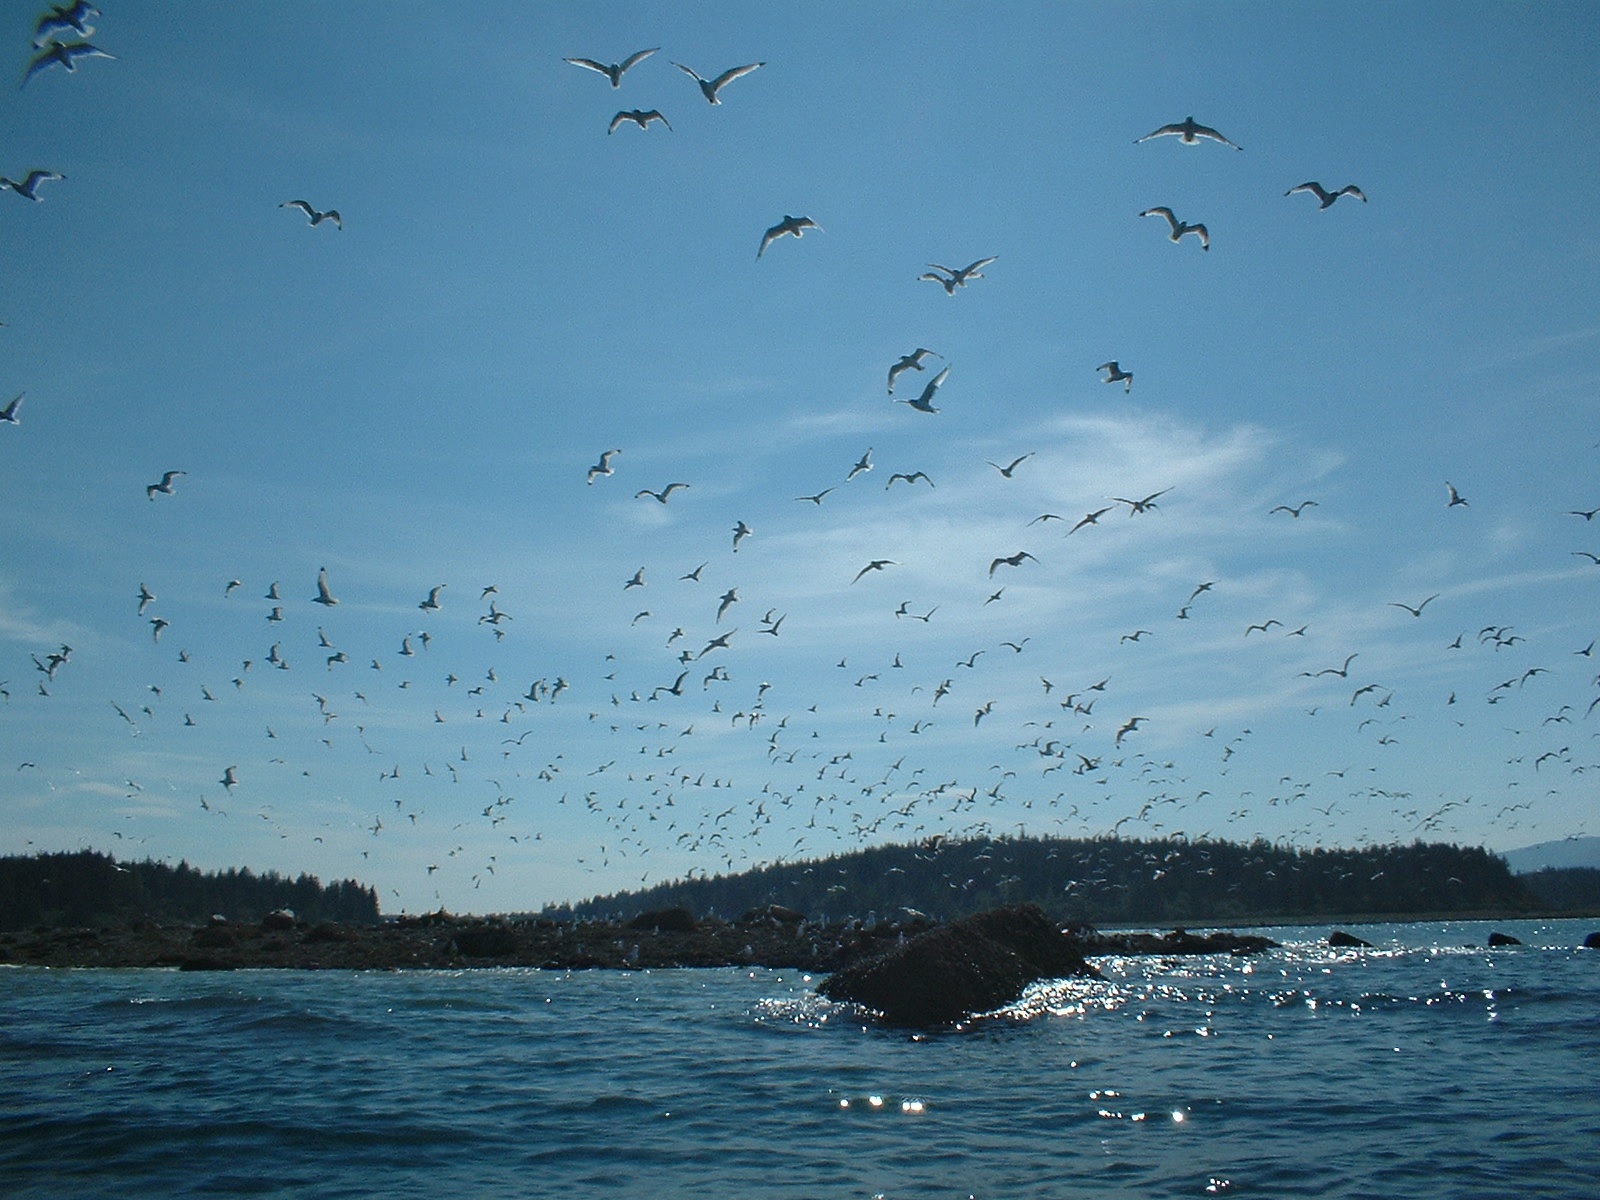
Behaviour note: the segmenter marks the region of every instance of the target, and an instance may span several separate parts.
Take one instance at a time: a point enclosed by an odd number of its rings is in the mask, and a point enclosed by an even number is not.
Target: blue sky
[[[1429,837],[1505,848],[1596,831],[1600,616],[1600,523],[1569,514],[1600,507],[1600,235],[1585,216],[1600,163],[1593,6],[1185,5],[456,5],[110,5],[89,40],[116,57],[45,70],[0,103],[0,175],[54,169],[35,202],[0,191],[0,402],[25,391],[17,425],[0,425],[0,851],[77,848],[373,881],[387,909],[513,910],[671,878],[944,833],[1173,834],[1342,846]],[[903,399],[948,365],[933,415],[892,401],[886,369],[917,346],[943,356],[896,382]],[[1190,114],[1244,147],[1134,139]],[[37,10],[7,3],[0,24],[21,80]],[[1210,251],[1138,213],[1160,204],[1209,227]],[[710,106],[675,61],[706,75],[759,60]],[[562,58],[614,61],[659,45],[618,87]],[[919,274],[998,256],[952,297]],[[1283,195],[1305,180],[1359,185],[1370,202]],[[823,227],[756,253],[763,231],[791,213]],[[673,127],[605,129],[617,111],[659,108]],[[301,198],[344,219],[314,228],[281,202]],[[1136,375],[1130,392],[1094,370],[1113,358]],[[165,470],[183,470],[172,495],[145,495]],[[339,606],[312,603],[322,566]],[[688,482],[665,506],[635,493]],[[1114,502],[1164,491],[1152,512]],[[70,644],[52,680],[34,666]],[[614,474],[584,481],[607,448]]]

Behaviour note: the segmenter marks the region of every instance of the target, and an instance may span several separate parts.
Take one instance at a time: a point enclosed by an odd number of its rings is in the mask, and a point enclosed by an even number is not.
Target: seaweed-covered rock
[[[1342,930],[1336,930],[1327,938],[1327,943],[1330,947],[1339,948],[1374,948],[1371,943]]]
[[[1487,940],[1490,947],[1513,946],[1520,946],[1524,943],[1514,936],[1498,932],[1491,932]]]
[[[1029,983],[1042,978],[1097,974],[1055,924],[1035,905],[1022,905],[984,912],[922,933],[878,955],[840,969],[821,984],[818,991],[829,998],[854,1002],[878,1011],[890,1024],[910,1026],[947,1025],[1015,1001]]]

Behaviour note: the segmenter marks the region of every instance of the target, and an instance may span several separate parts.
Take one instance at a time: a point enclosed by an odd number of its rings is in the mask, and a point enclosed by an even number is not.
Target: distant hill
[[[376,891],[351,879],[325,886],[315,877],[303,874],[294,880],[271,871],[258,875],[246,869],[202,873],[182,861],[176,866],[150,861],[120,863],[108,855],[92,851],[0,857],[0,931],[42,926],[88,927],[142,920],[202,922],[215,913],[236,921],[257,921],[267,912],[288,908],[303,920],[373,923],[380,919]]]
[[[1579,837],[1535,844],[1500,854],[1514,873],[1523,874],[1553,868],[1600,868],[1600,837]]]
[[[631,918],[642,912],[682,907],[699,916],[737,917],[748,910],[775,903],[819,920],[875,916],[889,920],[912,912],[946,920],[1005,904],[1030,902],[1063,919],[1102,924],[1233,923],[1275,919],[1528,912],[1543,905],[1500,858],[1480,848],[1428,843],[1343,849],[1295,849],[1262,841],[1246,844],[1215,841],[1033,838],[933,839],[918,844],[881,846],[815,861],[777,864],[736,874],[676,881],[545,910],[552,916]]]

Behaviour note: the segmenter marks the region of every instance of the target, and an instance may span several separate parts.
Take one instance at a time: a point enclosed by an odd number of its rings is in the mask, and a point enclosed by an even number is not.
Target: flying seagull
[[[49,42],[59,40],[55,35],[69,30],[83,38],[93,35],[94,27],[88,23],[89,19],[103,14],[85,0],[76,0],[70,4],[53,5],[37,22],[34,35],[35,48],[42,48]]]
[[[636,52],[619,64],[604,64],[588,58],[564,58],[566,62],[598,72],[608,77],[613,88],[619,87],[622,75],[631,68],[660,49],[657,47]]]
[[[612,449],[601,452],[598,463],[588,469],[586,482],[592,485],[596,478],[602,476],[610,476],[614,470],[611,465],[611,458],[621,453],[621,449]]]
[[[1320,202],[1320,209],[1328,209],[1340,196],[1350,195],[1366,203],[1367,199],[1361,190],[1355,185],[1346,185],[1331,193],[1324,189],[1320,182],[1309,181],[1288,190],[1284,196],[1288,196],[1301,192],[1308,192],[1314,194]]]
[[[52,41],[30,61],[21,86],[25,86],[32,77],[52,65],[59,64],[70,72],[75,71],[77,59],[88,57],[104,57],[112,60],[116,57],[85,41],[66,43]]]
[[[998,256],[990,256],[974,262],[963,268],[951,268],[937,264],[929,263],[930,271],[920,275],[917,279],[937,282],[943,287],[947,295],[953,296],[957,288],[964,287],[970,279],[982,278],[981,269],[996,260]]]
[[[442,584],[432,587],[427,597],[417,605],[423,612],[433,612],[440,610],[439,597],[440,593],[446,585]]]
[[[19,195],[37,203],[41,200],[35,191],[40,182],[65,180],[65,175],[53,171],[34,169],[20,182],[5,178],[0,178],[0,187],[9,188]]]
[[[669,484],[659,492],[643,489],[636,493],[636,499],[648,496],[656,500],[663,505],[667,503],[668,499],[674,490],[690,488],[687,483],[674,482]]]
[[[1193,233],[1199,237],[1203,250],[1209,250],[1209,237],[1207,229],[1204,224],[1183,222],[1178,220],[1171,209],[1165,206],[1156,206],[1143,211],[1138,215],[1142,217],[1161,216],[1167,220],[1171,229],[1169,240],[1177,244],[1183,235]]]
[[[1469,506],[1467,500],[1459,494],[1453,485],[1446,481],[1445,485],[1448,492],[1448,500],[1447,507],[1462,506]]]
[[[995,558],[990,564],[988,573],[991,578],[999,565],[1008,565],[1014,567],[1020,566],[1025,559],[1037,562],[1036,558],[1025,551],[1020,551],[1012,555]]]
[[[709,81],[703,78],[690,68],[674,61],[673,65],[693,78],[710,104],[717,105],[721,103],[718,94],[721,88],[728,83],[765,65],[763,61],[729,69]]]
[[[1134,374],[1130,371],[1122,371],[1118,360],[1111,360],[1094,369],[1098,371],[1108,372],[1103,382],[1111,385],[1119,381],[1125,382],[1125,392],[1131,391],[1131,385]]]
[[[810,228],[823,231],[810,217],[797,217],[785,215],[781,222],[765,231],[758,250],[758,258],[762,256],[766,248],[779,237],[787,234],[798,238],[802,237],[805,229]]]
[[[1293,519],[1298,519],[1304,510],[1309,507],[1318,507],[1317,501],[1308,499],[1295,506],[1281,504],[1269,510],[1269,515],[1281,511],[1288,513]]]
[[[5,408],[0,410],[0,421],[16,425],[21,423],[17,413],[26,392],[19,392]]]
[[[1420,618],[1423,609],[1433,600],[1438,598],[1440,594],[1435,593],[1415,606],[1408,605],[1400,602],[1389,602],[1389,606],[1400,607],[1408,612],[1415,618]]]
[[[319,211],[306,201],[302,200],[292,200],[280,203],[279,207],[288,207],[300,209],[307,217],[310,225],[314,227],[325,221],[330,221],[342,231],[342,218],[336,210]]]
[[[895,560],[872,560],[867,565],[862,568],[852,580],[852,584],[869,572],[876,571],[882,571],[887,565],[899,565]]]
[[[1002,466],[997,463],[986,460],[987,464],[996,468],[1003,477],[1009,480],[1013,478],[1013,473],[1020,464],[1032,457],[1034,452],[1030,452],[1015,459],[1007,466]]]
[[[911,473],[903,473],[899,472],[891,474],[885,488],[886,491],[897,481],[903,481],[910,485],[914,485],[919,479],[927,483],[930,488],[936,487],[927,473],[919,470]]]
[[[947,365],[926,385],[922,393],[914,399],[899,399],[895,402],[907,404],[918,411],[926,413],[936,413],[940,411],[930,403],[949,373],[951,367]]]
[[[862,455],[851,469],[845,482],[850,482],[858,474],[872,470],[871,456],[874,448],[869,447],[867,451]]]
[[[608,128],[608,134],[613,133],[620,124],[630,121],[635,124],[642,130],[646,129],[651,121],[659,121],[671,132],[672,126],[658,109],[642,110],[635,109],[626,111],[618,111],[612,119]]]
[[[174,494],[175,489],[174,482],[177,477],[187,474],[180,470],[170,470],[165,472],[159,482],[147,485],[147,498],[153,502],[157,493],[168,495]]]
[[[888,393],[892,394],[896,378],[902,373],[908,369],[920,371],[924,370],[923,359],[928,356],[941,357],[931,350],[919,347],[909,354],[903,356],[888,369]]]
[[[1136,144],[1164,136],[1177,135],[1184,144],[1196,145],[1201,138],[1213,140],[1238,150],[1243,149],[1213,128],[1197,124],[1190,115],[1183,122],[1164,125],[1149,134],[1135,140]]]
[[[327,607],[335,606],[340,602],[332,595],[327,582],[326,567],[321,567],[318,572],[317,581],[318,596],[313,597],[313,601]]]

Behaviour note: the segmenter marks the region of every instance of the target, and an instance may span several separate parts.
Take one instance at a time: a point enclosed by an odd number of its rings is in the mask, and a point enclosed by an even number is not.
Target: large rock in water
[[[1339,948],[1374,948],[1372,943],[1341,930],[1336,930],[1327,938],[1327,943],[1330,947]]]
[[[1583,948],[1600,950],[1600,931],[1588,934],[1585,938],[1583,944]]]
[[[1004,1006],[1018,999],[1027,985],[1035,980],[1073,975],[1098,975],[1098,971],[1083,958],[1072,941],[1035,905],[1021,905],[985,912],[924,932],[881,954],[843,968],[822,982],[818,992],[832,999],[857,1003],[878,1011],[891,1025],[928,1026],[956,1023],[972,1015]]]

